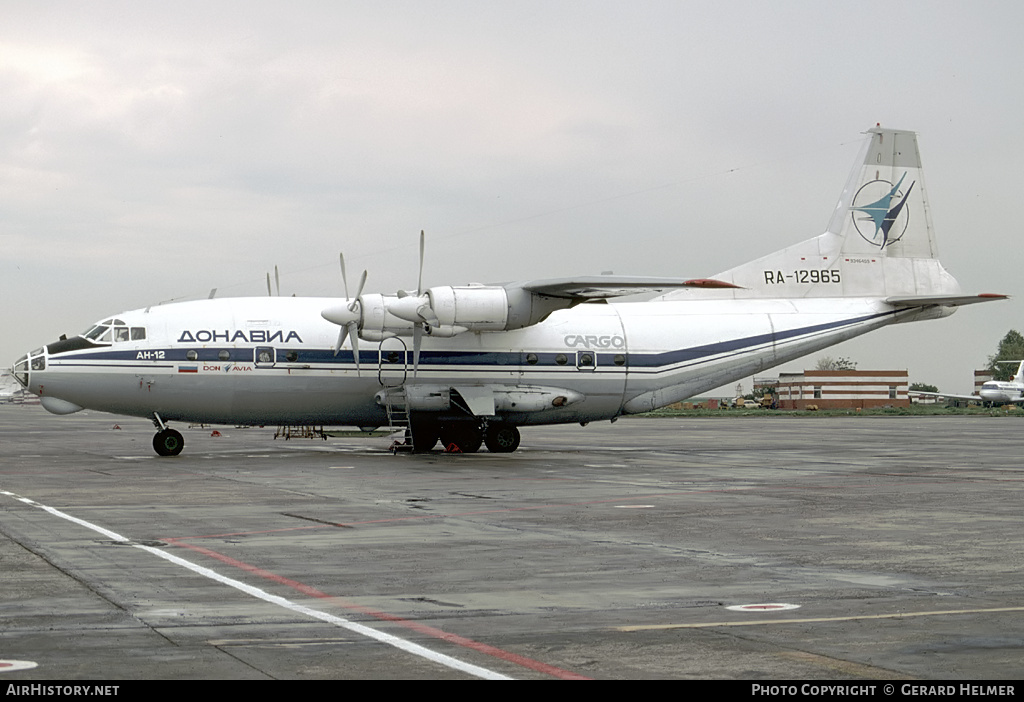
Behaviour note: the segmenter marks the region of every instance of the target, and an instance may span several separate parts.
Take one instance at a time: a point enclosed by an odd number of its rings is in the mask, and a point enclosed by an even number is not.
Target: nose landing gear
[[[160,431],[153,437],[153,447],[157,454],[161,456],[175,456],[181,453],[184,446],[183,436],[177,431],[169,428],[160,417],[158,413],[154,413],[153,423]]]
[[[178,431],[171,429],[166,429],[154,435],[153,442],[154,451],[161,456],[176,456],[182,451],[184,444],[183,437]]]

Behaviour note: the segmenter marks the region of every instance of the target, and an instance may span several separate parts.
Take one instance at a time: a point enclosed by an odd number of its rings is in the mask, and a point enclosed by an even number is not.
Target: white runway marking
[[[31,669],[37,667],[37,663],[32,661],[8,660],[0,660],[0,673]]]
[[[465,662],[398,637],[349,620],[298,604],[242,582],[222,575],[210,569],[200,566],[156,548],[135,543],[126,537],[33,500],[5,491],[0,491],[0,495],[4,495],[101,534],[112,540],[130,545],[210,579],[236,589],[249,595],[292,611],[326,622],[445,666],[480,678],[496,680],[506,680],[511,678],[491,670]]]

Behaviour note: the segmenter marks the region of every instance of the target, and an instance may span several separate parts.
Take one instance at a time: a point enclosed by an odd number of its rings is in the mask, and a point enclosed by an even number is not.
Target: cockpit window
[[[13,370],[14,376],[22,386],[28,387],[29,358],[27,355],[20,358],[15,364]]]
[[[121,319],[108,319],[98,323],[81,335],[86,339],[99,343],[137,341],[146,339],[146,327],[128,327]]]
[[[110,341],[109,334],[109,327],[102,324],[98,324],[93,327],[84,334],[82,335],[86,338],[95,341]],[[106,338],[103,338],[105,334]]]

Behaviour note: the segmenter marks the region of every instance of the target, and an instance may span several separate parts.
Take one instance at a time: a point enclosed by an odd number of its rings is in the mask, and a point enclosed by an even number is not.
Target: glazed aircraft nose
[[[40,348],[22,357],[14,364],[13,371],[14,377],[29,391],[40,395],[40,401],[45,410],[60,415],[70,414],[82,410],[81,406],[55,396],[51,395],[52,388],[48,388],[45,395],[42,390],[42,386],[32,375],[46,370],[47,364],[47,352],[46,348]]]
[[[15,363],[12,369],[15,378],[25,389],[29,388],[31,371],[40,371],[45,370],[46,362],[45,349],[40,348],[18,359]]]

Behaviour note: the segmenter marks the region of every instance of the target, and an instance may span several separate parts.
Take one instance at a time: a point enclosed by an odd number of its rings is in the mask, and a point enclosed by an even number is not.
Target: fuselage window
[[[293,362],[297,361],[298,355],[296,351],[292,350],[286,353],[286,358],[289,362]]]
[[[595,358],[593,354],[589,352],[578,352],[577,361],[577,367],[580,369],[591,370],[595,368]]]
[[[567,362],[567,356],[564,354],[558,354],[555,359],[556,363],[559,365],[565,365]]]
[[[221,350],[218,354],[218,359],[221,361],[226,361],[230,359],[231,355],[228,350]]]
[[[533,353],[528,353],[526,357],[527,363],[531,365],[536,365],[539,361],[537,354]]]
[[[131,341],[146,340],[146,327],[131,327],[130,332]]]
[[[621,354],[616,354],[614,357],[614,361],[615,365],[620,366],[625,365],[626,360],[625,355]]]
[[[197,351],[193,350],[189,350],[186,354],[187,360],[191,361],[195,361],[198,359],[198,355]]]
[[[130,337],[129,329],[126,327],[120,327],[114,327],[114,341],[119,342],[124,342],[129,341]]]

